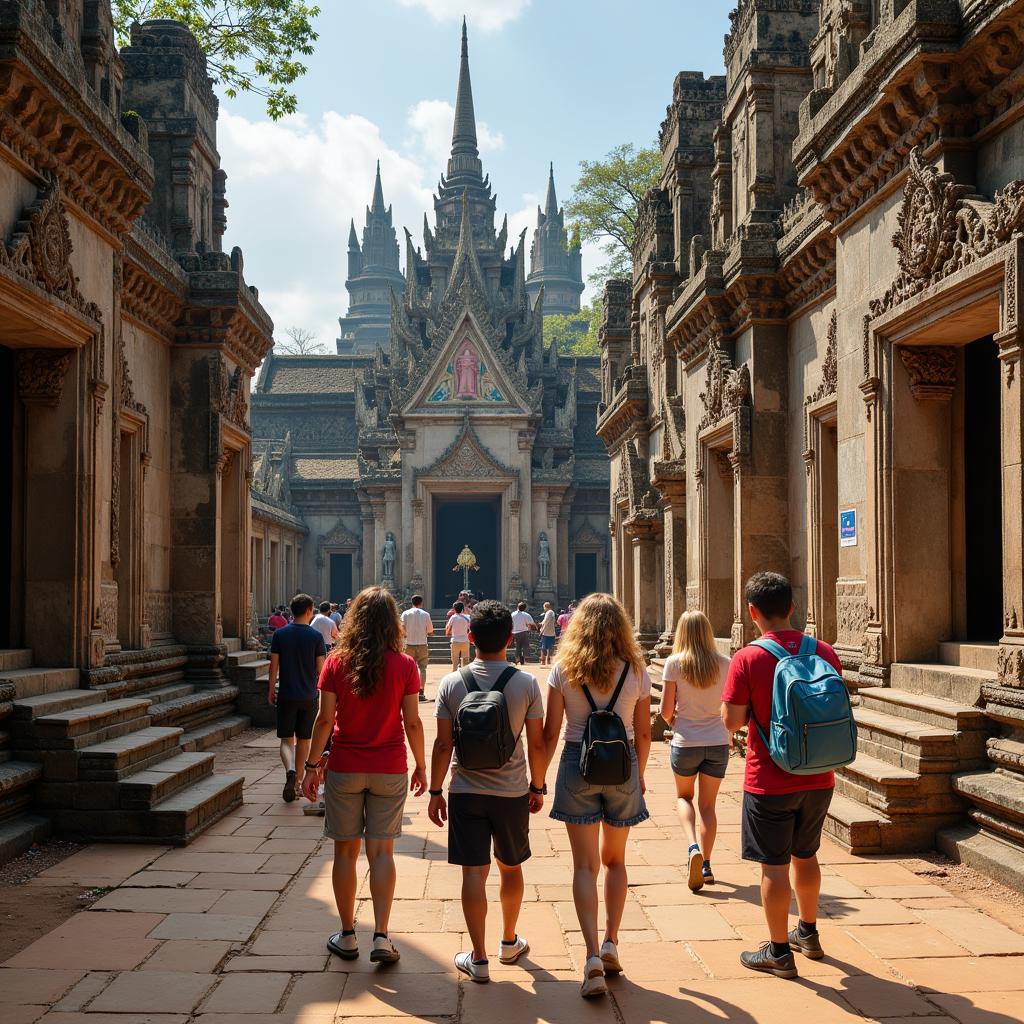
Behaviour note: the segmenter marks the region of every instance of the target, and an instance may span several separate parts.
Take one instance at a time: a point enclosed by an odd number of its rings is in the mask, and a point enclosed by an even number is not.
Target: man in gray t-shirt
[[[529,815],[543,808],[546,754],[543,736],[543,704],[539,686],[534,676],[519,670],[509,678],[503,690],[511,729],[518,737],[512,756],[502,767],[486,770],[466,770],[454,758],[454,719],[469,690],[459,671],[442,679],[436,701],[437,736],[432,753],[429,817],[440,828],[448,821],[448,862],[463,866],[462,905],[473,949],[455,956],[456,969],[478,982],[490,978],[485,942],[487,905],[486,882],[490,867],[492,842],[504,894],[523,893],[522,863],[529,858]],[[470,636],[478,656],[469,666],[477,686],[486,692],[510,666],[505,655],[512,632],[511,612],[495,600],[476,603],[470,622]],[[526,940],[515,932],[515,918],[510,919],[505,906],[505,926],[498,956],[503,964],[515,963],[529,948]],[[442,788],[450,764],[453,770],[447,802]]]

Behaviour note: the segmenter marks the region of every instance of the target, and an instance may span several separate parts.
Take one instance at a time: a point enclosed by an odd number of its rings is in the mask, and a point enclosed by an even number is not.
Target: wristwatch
[[[536,787],[531,783],[529,786],[529,790],[531,794],[537,795],[541,795],[546,796],[548,793],[548,789],[545,782],[541,788]]]

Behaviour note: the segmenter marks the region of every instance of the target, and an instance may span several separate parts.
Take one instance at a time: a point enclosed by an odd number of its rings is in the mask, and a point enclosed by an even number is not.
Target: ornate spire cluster
[[[552,163],[550,167],[544,208],[537,208],[537,223],[531,249],[531,264],[527,287],[531,300],[535,302],[543,287],[546,297],[546,313],[570,314],[580,311],[580,294],[583,290],[581,251],[578,242],[571,243],[565,228],[563,211],[558,206]]]

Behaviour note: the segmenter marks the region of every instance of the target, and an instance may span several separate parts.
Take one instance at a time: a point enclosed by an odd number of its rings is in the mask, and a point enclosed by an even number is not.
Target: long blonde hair
[[[562,675],[574,687],[585,685],[600,692],[610,691],[618,679],[620,662],[627,661],[637,673],[644,667],[644,658],[634,634],[632,624],[622,604],[613,596],[602,593],[594,593],[585,598],[575,609],[562,637],[559,654],[559,664]]]
[[[717,650],[712,626],[706,615],[698,610],[684,612],[679,618],[674,636],[673,654],[678,656],[682,677],[695,688],[704,689],[714,686],[719,681],[721,661]]]

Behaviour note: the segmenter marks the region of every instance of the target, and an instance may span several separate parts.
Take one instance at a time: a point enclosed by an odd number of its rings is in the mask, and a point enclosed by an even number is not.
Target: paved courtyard
[[[254,1020],[298,1024],[432,1020],[496,1024],[583,1021],[690,1024],[814,1021],[823,1024],[868,1018],[899,1024],[927,1015],[929,1024],[1010,1024],[1024,1019],[1024,922],[1014,913],[989,914],[894,859],[857,858],[827,844],[821,853],[825,874],[821,933],[828,957],[817,963],[798,958],[798,982],[754,975],[738,966],[739,953],[766,938],[758,903],[757,870],[739,860],[738,831],[742,762],[734,760],[720,802],[721,832],[713,857],[719,884],[691,895],[680,867],[684,854],[665,744],[655,744],[647,777],[651,821],[632,832],[629,894],[620,946],[626,974],[611,981],[609,998],[585,1004],[577,995],[583,953],[571,898],[571,865],[564,827],[543,814],[533,820],[533,858],[526,866],[527,895],[520,926],[533,951],[519,966],[503,968],[492,957],[490,986],[474,985],[456,975],[451,958],[467,945],[459,902],[460,872],[446,864],[445,836],[425,818],[426,799],[410,800],[399,850],[398,885],[391,930],[403,960],[393,968],[376,968],[368,962],[370,914],[365,877],[358,909],[363,958],[350,964],[328,955],[323,942],[338,927],[330,883],[330,849],[318,840],[323,822],[280,800],[282,775],[273,740],[259,739],[247,751],[245,804],[187,848],[93,845],[40,874],[29,886],[77,884],[111,891],[0,966],[0,1020],[5,1024],[240,1024]],[[490,948],[498,947],[497,906],[489,917]],[[430,693],[442,672],[432,665]]]

